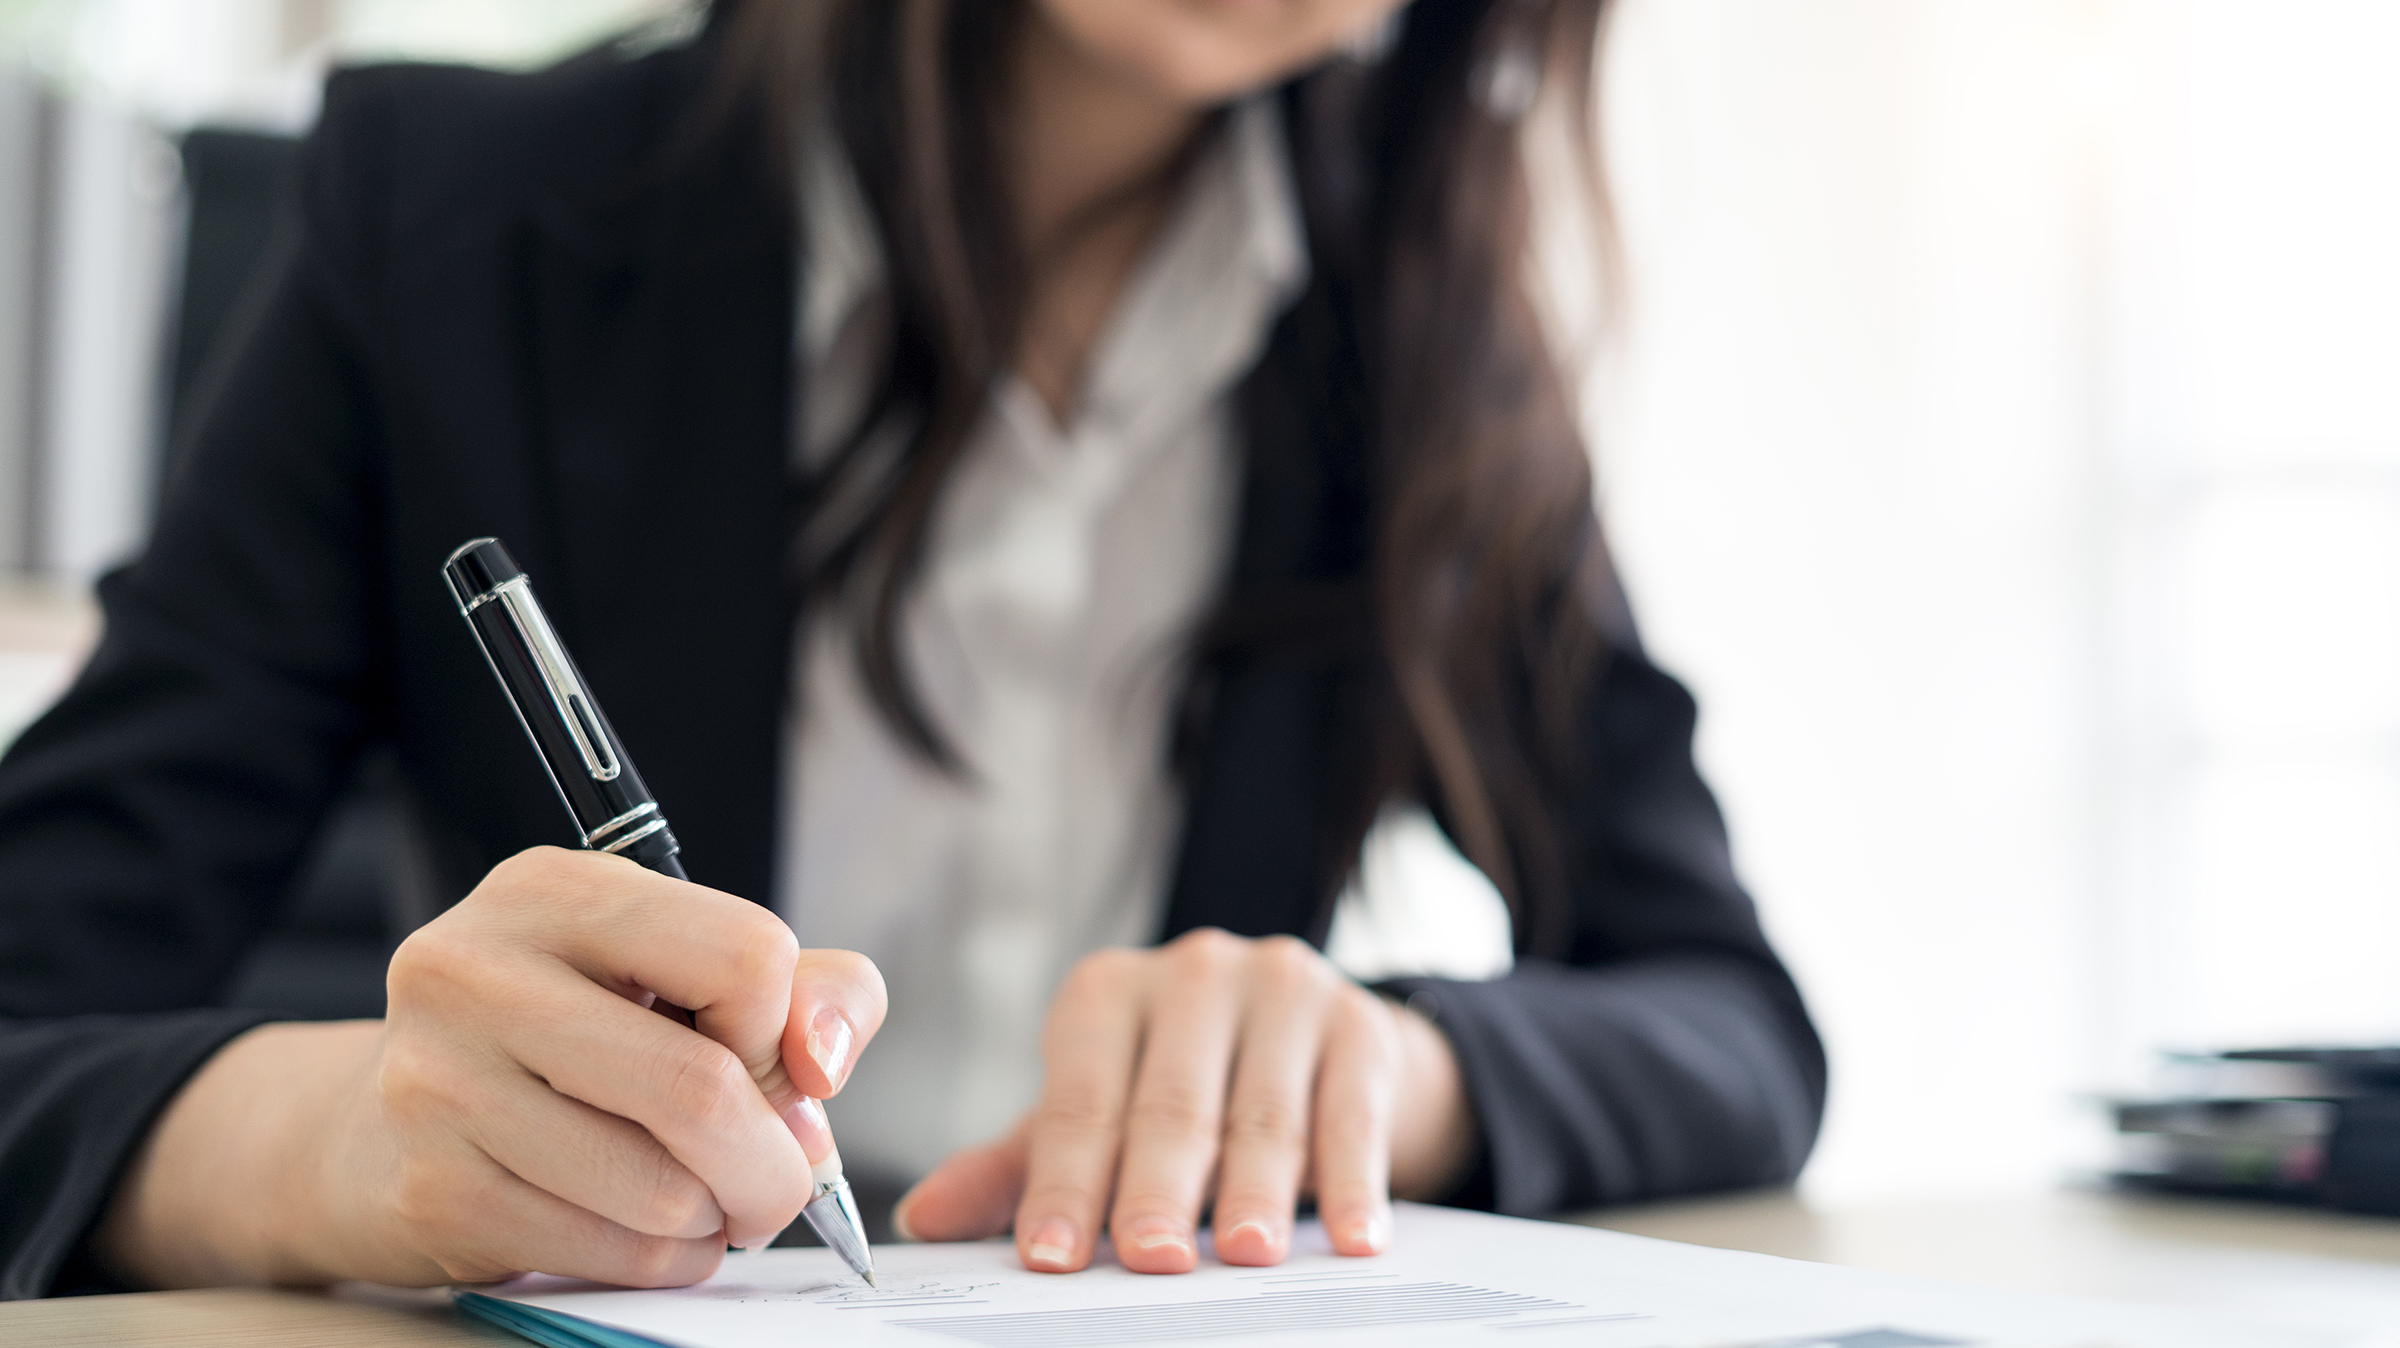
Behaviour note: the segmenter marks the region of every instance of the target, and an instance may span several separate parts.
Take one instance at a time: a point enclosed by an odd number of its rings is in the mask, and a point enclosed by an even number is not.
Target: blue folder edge
[[[508,1330],[548,1348],[673,1348],[658,1340],[569,1315],[464,1291],[453,1294],[457,1310]]]

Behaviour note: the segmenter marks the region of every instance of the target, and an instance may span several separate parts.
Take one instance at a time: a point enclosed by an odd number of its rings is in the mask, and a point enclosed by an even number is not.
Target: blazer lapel
[[[1198,671],[1201,717],[1185,754],[1186,818],[1163,937],[1210,925],[1248,936],[1291,933],[1321,944],[1330,926],[1333,897],[1350,869],[1364,821],[1347,818],[1370,737],[1359,732],[1374,669],[1364,590],[1366,491],[1359,423],[1342,391],[1355,387],[1356,364],[1330,285],[1321,276],[1278,326],[1267,353],[1241,390],[1245,472],[1229,598],[1223,611],[1242,625]]]
[[[544,445],[554,507],[558,575],[536,576],[546,604],[684,844],[686,868],[696,880],[762,902],[771,902],[778,772],[792,617],[781,581],[796,276],[787,210],[742,145],[659,178],[605,205],[554,202],[537,226],[533,275]]]

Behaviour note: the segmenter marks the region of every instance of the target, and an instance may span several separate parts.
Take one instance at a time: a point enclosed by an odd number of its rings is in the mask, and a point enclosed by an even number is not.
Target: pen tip
[[[871,1288],[875,1288],[879,1286],[872,1270],[870,1269],[862,1272],[862,1276],[867,1284]]]

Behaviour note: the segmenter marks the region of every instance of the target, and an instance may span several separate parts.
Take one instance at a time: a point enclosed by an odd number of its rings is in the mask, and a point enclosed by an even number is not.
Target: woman
[[[1597,0],[906,0],[742,0],[682,47],[597,55],[531,78],[402,67],[337,75],[304,163],[296,224],[217,381],[145,558],[102,583],[107,635],[80,682],[0,767],[0,1072],[9,1295],[94,1285],[481,1280],[529,1268],[639,1285],[689,1282],[792,1222],[836,1107],[852,1167],[922,1175],[896,1220],[924,1240],[1014,1233],[1027,1267],[1193,1268],[1205,1218],[1226,1261],[1275,1263],[1305,1194],[1344,1253],[1382,1249],[1393,1194],[1528,1213],[1791,1177],[1814,1138],[1824,1066],[1806,1015],[1730,873],[1718,814],[1689,762],[1690,700],[1641,656],[1605,566],[1573,418],[1523,285],[1527,205],[1515,139],[1535,96],[1581,97]],[[400,948],[384,1021],[300,1026],[210,1007],[352,761],[372,744],[394,747],[456,904]],[[560,815],[434,573],[458,541],[491,533],[523,561],[684,839],[689,886],[602,855],[554,850]],[[1353,983],[1317,953],[1370,828],[1419,802],[1509,904],[1516,960],[1506,977]]]

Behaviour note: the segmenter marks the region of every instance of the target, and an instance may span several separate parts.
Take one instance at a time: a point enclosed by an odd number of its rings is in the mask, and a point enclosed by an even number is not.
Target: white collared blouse
[[[839,614],[818,615],[798,632],[798,712],[790,724],[778,905],[805,945],[859,950],[876,960],[890,990],[890,1017],[831,1112],[850,1165],[894,1175],[920,1175],[957,1147],[999,1134],[1039,1095],[1041,1023],[1058,982],[1088,952],[1152,940],[1162,920],[1182,807],[1166,758],[1181,649],[1217,591],[1230,556],[1238,472],[1233,391],[1306,281],[1308,260],[1276,106],[1263,96],[1235,106],[1191,173],[1093,349],[1080,399],[1063,425],[1019,377],[1003,378],[940,505],[902,631],[902,655],[932,720],[967,765],[965,776],[945,775],[906,749],[871,705]],[[820,462],[852,427],[882,342],[882,257],[840,150],[819,136],[803,160],[806,279],[799,348],[808,400],[800,452]],[[1371,934],[1360,892],[1342,906],[1334,949],[1364,960],[1363,977],[1428,963]],[[1391,857],[1426,846],[1421,811],[1371,841],[1362,873],[1413,912]],[[1456,883],[1460,866],[1433,832],[1434,865],[1416,871]]]

